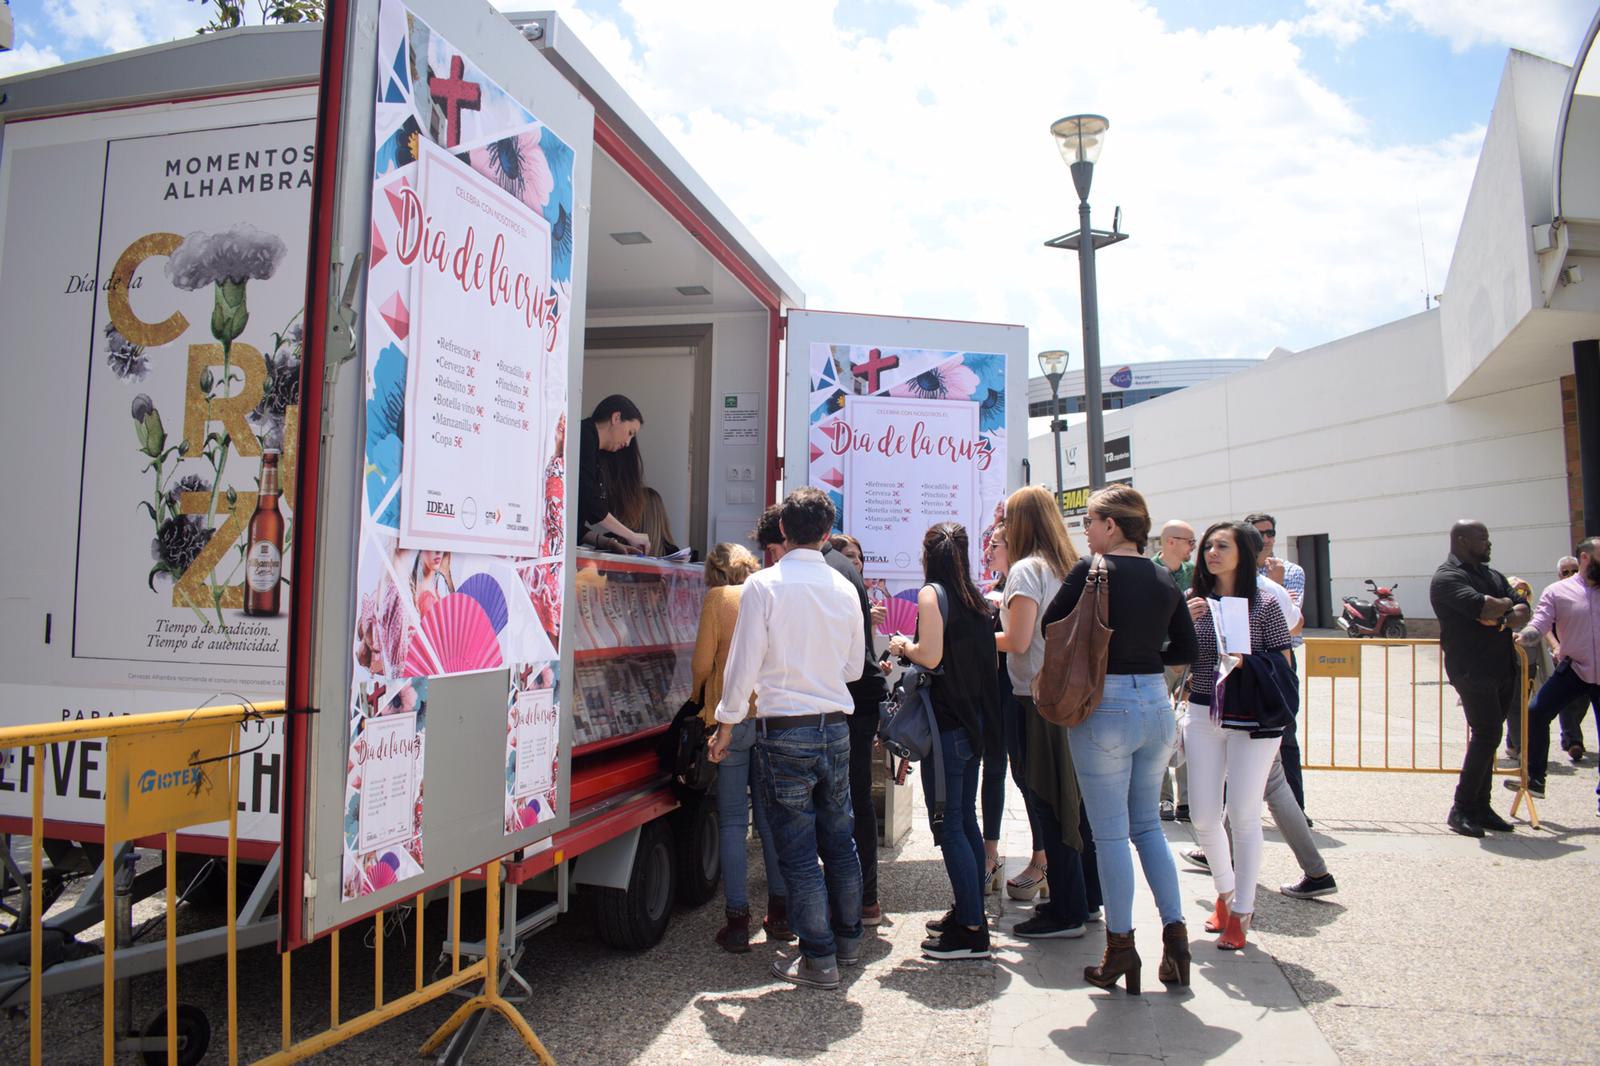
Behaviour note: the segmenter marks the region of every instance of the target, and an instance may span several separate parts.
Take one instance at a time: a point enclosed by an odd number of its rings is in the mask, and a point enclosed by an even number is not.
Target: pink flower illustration
[[[964,365],[960,359],[954,359],[931,368],[889,389],[890,396],[920,399],[945,400],[971,400],[980,382],[978,375]]]

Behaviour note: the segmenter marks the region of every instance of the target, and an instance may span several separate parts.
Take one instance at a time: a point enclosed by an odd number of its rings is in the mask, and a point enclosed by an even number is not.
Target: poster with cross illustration
[[[921,543],[927,528],[939,522],[957,522],[967,530],[972,574],[983,585],[985,545],[1003,509],[1006,492],[1006,353],[812,342],[809,346],[809,483],[828,491],[836,510],[836,529],[861,541],[866,577],[875,601],[888,608],[883,633],[909,632],[915,621],[915,597],[922,578]]]

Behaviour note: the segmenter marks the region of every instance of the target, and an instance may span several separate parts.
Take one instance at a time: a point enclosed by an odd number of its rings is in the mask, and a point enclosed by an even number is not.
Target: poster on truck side
[[[15,457],[3,478],[7,497],[28,502],[7,531],[14,564],[3,581],[7,640],[0,650],[0,726],[80,720],[281,697],[286,666],[297,433],[316,94],[292,92],[68,116],[7,125],[0,162],[0,315],[7,353],[7,388],[0,396],[0,444]],[[39,768],[24,751],[0,755],[0,815],[27,817],[31,789],[42,784],[48,822],[100,825],[106,788],[104,742],[92,739],[61,747]],[[245,841],[277,840],[283,775],[279,720],[245,725],[239,795],[239,835]],[[226,824],[184,830],[198,835],[223,836]]]
[[[149,671],[229,687],[236,667],[282,667],[286,659],[288,554],[295,531],[290,508],[294,490],[313,122],[302,121],[113,140],[107,145],[97,275],[102,282],[93,325],[78,530],[77,577],[72,636],[74,657],[148,663]]]
[[[813,342],[809,347],[809,483],[828,491],[836,510],[836,531],[850,534],[861,542],[870,594],[887,612],[883,633],[910,633],[915,626],[916,594],[922,582],[922,539],[931,525],[956,522],[968,531],[971,573],[982,585],[986,544],[1003,512],[1006,493],[1006,357],[1005,353]]]
[[[554,722],[565,531],[567,366],[572,308],[573,150],[400,0],[379,5],[375,128],[364,337],[366,416],[357,574],[358,618],[352,639],[355,697],[349,741],[354,751],[364,686],[415,687],[428,678],[507,670],[506,732],[506,832],[519,831],[555,815],[541,775],[516,762],[518,747],[544,744],[543,721]],[[347,827],[344,899],[374,891],[364,792],[348,786],[356,824]],[[424,779],[420,739],[413,779],[419,833]],[[403,867],[407,856],[423,869],[421,837],[394,854]]]

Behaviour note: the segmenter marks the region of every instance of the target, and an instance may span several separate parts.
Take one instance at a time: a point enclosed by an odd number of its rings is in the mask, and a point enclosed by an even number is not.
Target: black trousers
[[[1490,808],[1490,791],[1495,758],[1508,712],[1518,701],[1517,686],[1522,681],[1509,668],[1500,679],[1480,677],[1451,681],[1461,699],[1469,731],[1469,739],[1455,796],[1455,806],[1466,815],[1476,815]]]
[[[1036,910],[1043,910],[1070,925],[1084,925],[1088,912],[1102,907],[1103,901],[1092,832],[1081,804],[1079,810],[1079,828],[1084,850],[1080,852],[1071,848],[1062,841],[1061,825],[1051,804],[1035,793],[1030,793],[1047,859],[1047,880],[1050,890],[1050,901],[1036,905]]]
[[[1297,737],[1297,720],[1291,718],[1282,736],[1280,746],[1280,758],[1286,781],[1298,805],[1304,810],[1305,806],[1301,765],[1301,753]],[[1298,665],[1296,653],[1291,649],[1291,667],[1298,677]]]
[[[854,819],[854,834],[863,880],[862,904],[866,906],[878,904],[878,825],[872,796],[873,744],[880,716],[878,697],[852,694],[856,696],[854,709],[849,719],[850,748],[849,781]]]

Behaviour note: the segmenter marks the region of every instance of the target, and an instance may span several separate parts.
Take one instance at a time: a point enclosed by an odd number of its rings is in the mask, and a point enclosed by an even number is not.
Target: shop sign
[[[1104,449],[1105,471],[1112,472],[1126,470],[1131,468],[1131,436],[1125,435],[1105,442]]]
[[[1062,491],[1059,498],[1062,513],[1067,519],[1083,515],[1086,511],[1087,499],[1096,491],[1087,486]],[[1109,481],[1106,485],[1124,485],[1132,487],[1134,481],[1130,477]]]
[[[111,779],[108,795],[107,822],[121,839],[130,839],[227,819],[231,799],[227,785],[234,730],[233,721],[184,726],[165,732],[111,738],[107,746]]]
[[[1308,640],[1305,644],[1304,653],[1307,677],[1361,677],[1361,646],[1339,641],[1326,641]]]

